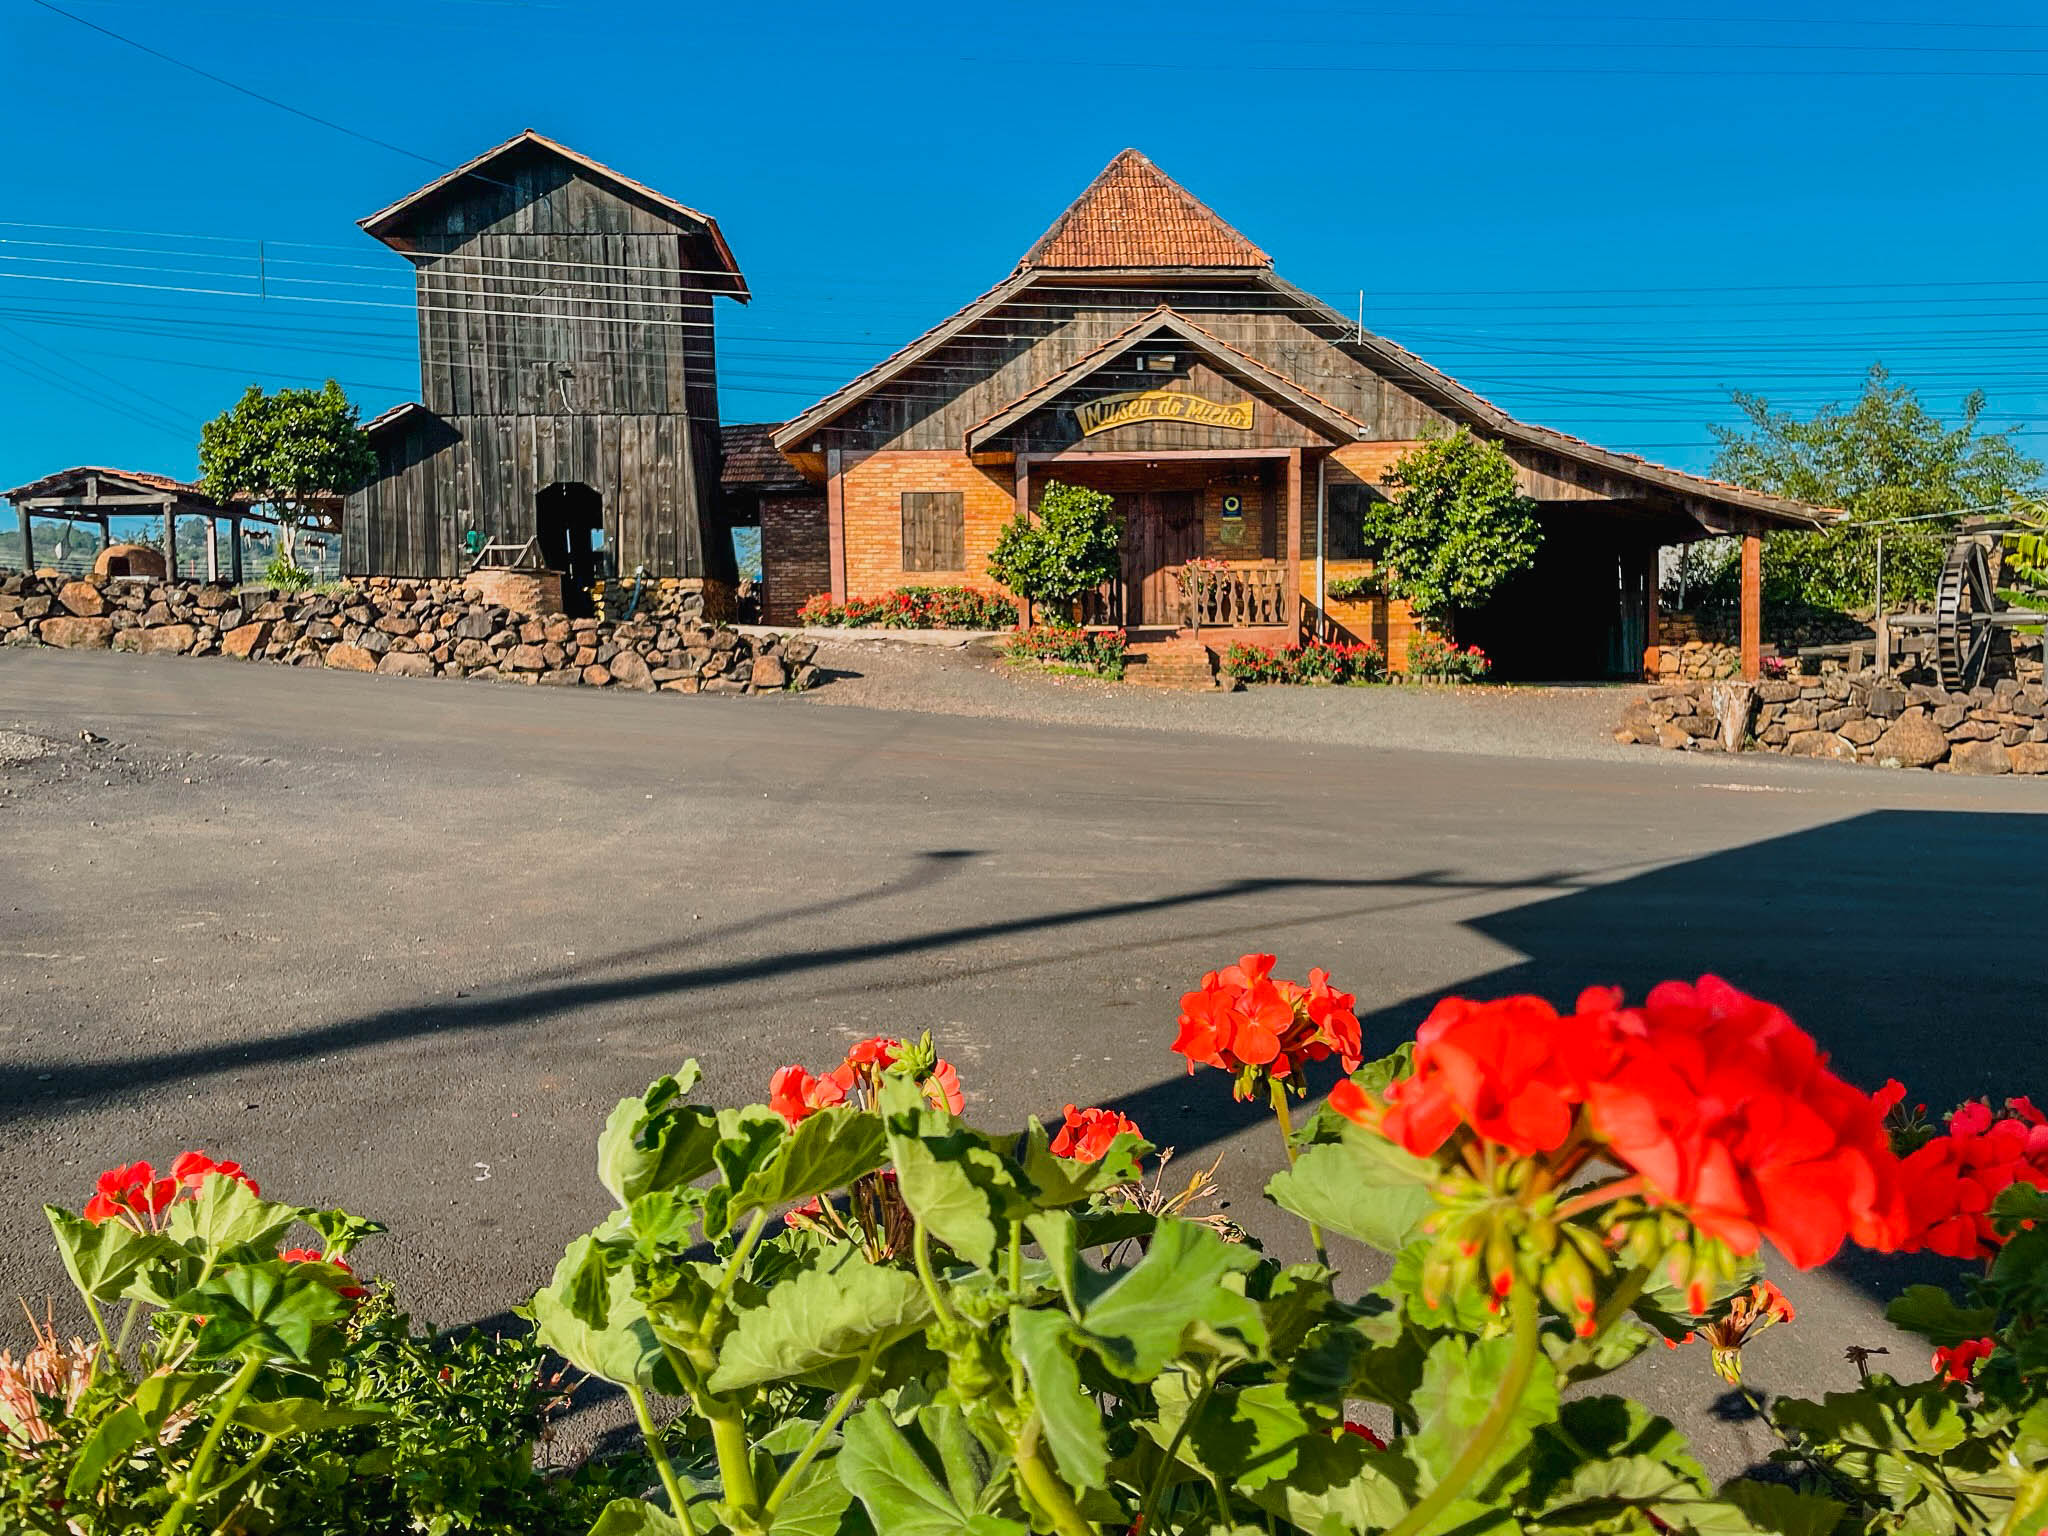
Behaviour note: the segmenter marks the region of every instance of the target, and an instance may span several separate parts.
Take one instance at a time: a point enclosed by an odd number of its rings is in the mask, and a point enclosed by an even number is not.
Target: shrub
[[[1122,680],[1127,665],[1127,637],[1123,630],[1084,629],[1060,625],[1040,625],[1012,637],[1005,644],[1005,655],[1014,660],[1027,660],[1086,668],[1110,680]]]
[[[1362,602],[1381,596],[1383,589],[1379,576],[1374,575],[1335,578],[1327,582],[1325,588],[1326,598],[1332,602]]]
[[[1035,603],[1070,605],[1121,575],[1122,524],[1110,494],[1053,480],[1046,487],[1034,518],[1022,512],[1002,530],[988,560],[990,573],[1017,594]]]
[[[270,585],[285,591],[300,591],[312,586],[314,579],[313,574],[295,563],[291,556],[281,553],[271,555],[264,568],[264,580]]]
[[[962,587],[901,587],[881,597],[855,598],[836,605],[827,593],[810,598],[799,611],[799,623],[807,626],[924,629],[928,628],[998,630],[1014,627],[1020,617],[1015,604],[1007,598]]]
[[[1408,674],[1411,678],[1450,683],[1483,682],[1490,674],[1492,662],[1478,646],[1461,647],[1444,638],[1424,632],[1413,635],[1408,648]]]
[[[1222,669],[1245,684],[1366,683],[1385,681],[1387,672],[1384,655],[1374,643],[1332,643],[1316,641],[1278,649],[1236,642],[1227,649]]]
[[[1509,578],[1528,567],[1542,539],[1534,501],[1519,492],[1516,467],[1503,448],[1462,429],[1427,442],[1400,458],[1388,471],[1387,480],[1401,491],[1397,499],[1369,503],[1365,531],[1369,546],[1378,551],[1386,590],[1407,602],[1416,614],[1454,627],[1459,616],[1484,604]]]

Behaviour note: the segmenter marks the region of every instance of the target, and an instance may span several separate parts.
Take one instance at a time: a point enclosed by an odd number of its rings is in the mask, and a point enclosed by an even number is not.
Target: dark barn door
[[[582,483],[556,483],[541,491],[536,500],[536,531],[542,559],[548,567],[563,573],[565,607],[573,616],[586,616],[591,612],[590,591],[600,576],[603,524],[603,499],[596,490]]]
[[[1125,623],[1130,626],[1179,625],[1180,592],[1173,568],[1202,554],[1202,526],[1198,493],[1191,490],[1119,493],[1114,500],[1125,521],[1123,560],[1127,598]]]

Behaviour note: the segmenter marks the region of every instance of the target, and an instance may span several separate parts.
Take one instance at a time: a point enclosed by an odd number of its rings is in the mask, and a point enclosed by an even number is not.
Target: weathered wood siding
[[[877,450],[959,448],[968,430],[1164,304],[1365,424],[1374,436],[1390,440],[1414,439],[1447,418],[1341,344],[1343,329],[1306,311],[1297,299],[1261,283],[1231,293],[1211,274],[1177,284],[1168,278],[1135,286],[1080,287],[1043,281],[1027,287],[815,435],[822,447]],[[1110,452],[1176,447],[1290,446],[1310,438],[1280,435],[1270,444],[1226,429],[1197,429],[1182,423],[1156,422],[1111,429],[1081,444]],[[1199,391],[1214,398],[1237,398],[1249,392],[1233,378]],[[1125,388],[1148,387],[1126,361],[1110,364]],[[1021,425],[1036,434],[1060,431],[1043,410]],[[1258,418],[1277,422],[1285,413],[1262,402]],[[1205,432],[1203,441],[1167,441],[1167,436]]]
[[[402,236],[416,268],[423,401],[438,421],[414,415],[380,437],[377,476],[347,502],[343,560],[349,573],[437,577],[460,572],[462,532],[474,527],[498,542],[521,542],[535,532],[535,498],[554,482],[586,483],[602,496],[606,539],[622,571],[644,564],[653,575],[732,577],[730,544],[718,514],[719,443],[712,299],[732,283],[713,271],[716,259],[708,238],[552,156],[537,153],[422,211],[424,226]]]
[[[1070,448],[1104,452],[1192,450],[1230,450],[1324,445],[1329,439],[1241,381],[1201,361],[1190,362],[1184,348],[1177,356],[1182,366],[1173,375],[1149,371],[1122,357],[1017,423],[998,440],[1016,451],[1055,452]],[[1251,399],[1255,402],[1252,428],[1245,430],[1169,420],[1134,421],[1083,437],[1072,410],[1077,404],[1109,395],[1142,390],[1188,393],[1219,404]],[[1153,350],[1171,352],[1171,346]]]

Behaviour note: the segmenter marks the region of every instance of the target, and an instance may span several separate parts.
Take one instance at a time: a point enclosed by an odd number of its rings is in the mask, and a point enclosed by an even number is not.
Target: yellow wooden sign
[[[1123,425],[1152,420],[1175,421],[1247,432],[1253,428],[1254,402],[1248,399],[1225,403],[1211,401],[1193,394],[1164,390],[1143,390],[1107,396],[1075,406],[1074,415],[1081,433],[1086,437]]]

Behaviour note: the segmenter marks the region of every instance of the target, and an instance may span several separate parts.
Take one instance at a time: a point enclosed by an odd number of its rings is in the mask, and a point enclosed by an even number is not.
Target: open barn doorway
[[[592,611],[591,590],[600,577],[604,538],[602,496],[586,483],[554,483],[540,492],[536,500],[536,531],[541,557],[548,567],[563,573],[564,608],[574,617],[588,616]]]

